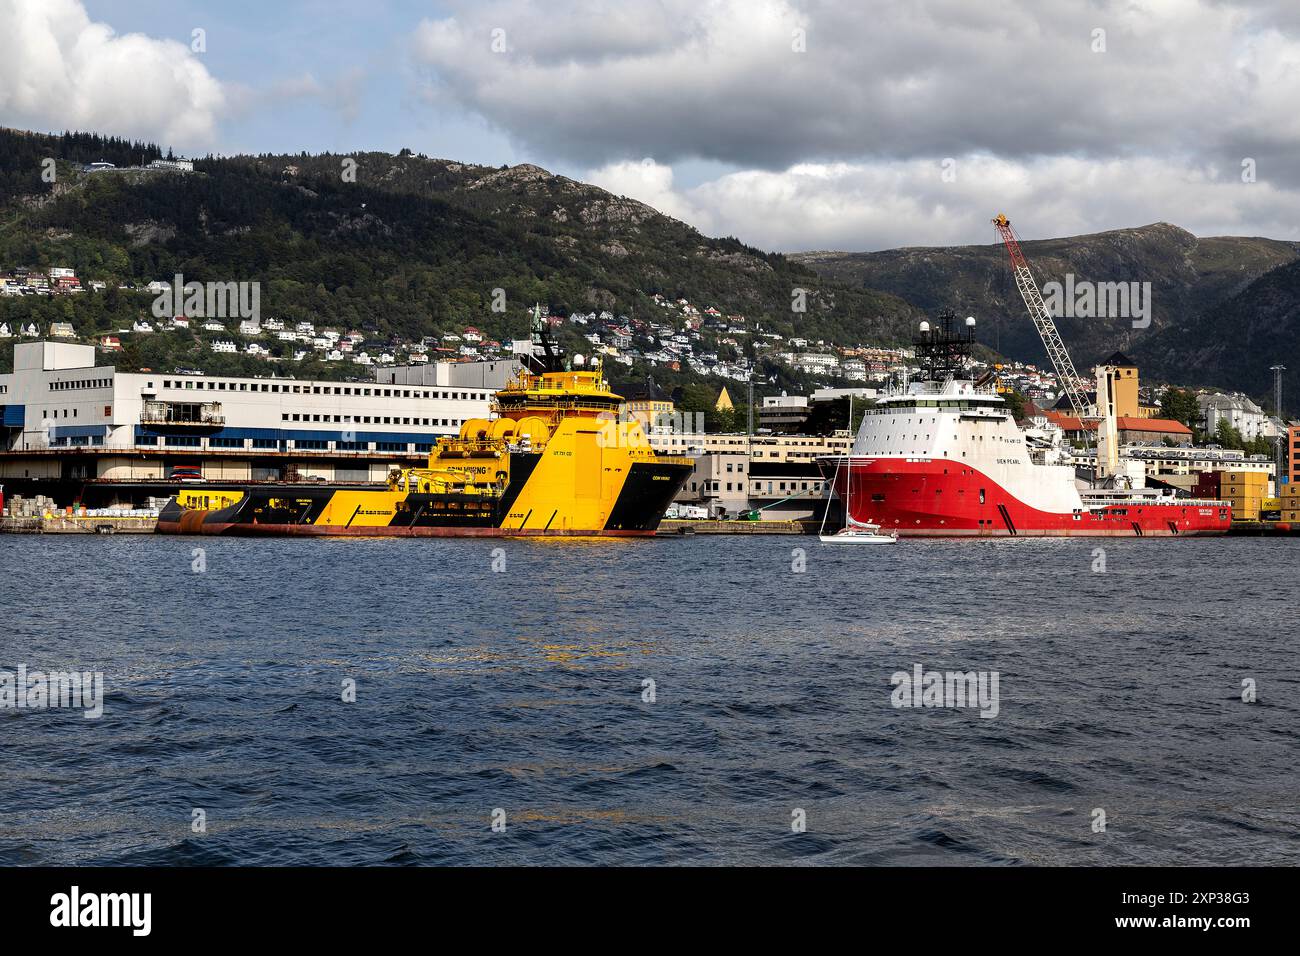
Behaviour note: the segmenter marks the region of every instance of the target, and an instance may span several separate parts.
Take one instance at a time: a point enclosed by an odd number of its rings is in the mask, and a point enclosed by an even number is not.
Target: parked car
[[[170,480],[189,481],[205,481],[204,476],[200,468],[191,466],[176,466],[172,468],[169,476]]]

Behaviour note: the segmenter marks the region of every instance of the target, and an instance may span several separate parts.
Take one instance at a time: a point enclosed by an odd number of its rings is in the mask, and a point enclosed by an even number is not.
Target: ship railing
[[[1107,496],[1085,493],[1080,494],[1086,507],[1099,508],[1118,505],[1169,504],[1190,507],[1222,507],[1230,503],[1225,499],[1186,498],[1167,495],[1118,494]]]
[[[503,408],[516,409],[526,409],[538,407],[548,410],[608,412],[616,410],[622,401],[614,399],[590,400],[567,400],[547,395],[531,394],[527,397],[512,396],[506,400],[498,400],[498,405]]]
[[[505,439],[474,439],[444,438],[435,446],[452,451],[492,451],[501,449],[505,443]]]
[[[913,379],[905,385],[893,385],[885,391],[886,397],[944,396],[957,394],[966,395],[993,396],[998,394],[995,385],[977,385],[972,381],[954,378],[950,376],[941,381]],[[959,394],[955,387],[958,382],[966,383],[968,387]]]

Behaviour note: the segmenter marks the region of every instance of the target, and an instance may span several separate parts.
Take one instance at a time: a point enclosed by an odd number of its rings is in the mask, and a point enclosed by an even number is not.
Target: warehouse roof
[[[1173,420],[1124,416],[1117,416],[1117,430],[1124,431],[1162,432],[1170,434],[1191,435],[1191,430],[1183,423]],[[1079,417],[1063,415],[1050,411],[1044,413],[1048,419],[1066,431],[1078,431],[1085,427],[1090,431],[1096,429],[1097,423],[1093,420],[1081,424]]]

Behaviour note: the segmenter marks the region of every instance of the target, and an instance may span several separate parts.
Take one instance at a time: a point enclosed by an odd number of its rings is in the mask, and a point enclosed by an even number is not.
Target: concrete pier
[[[794,535],[816,534],[818,522],[786,521],[695,520],[665,519],[660,523],[657,534],[665,535],[688,534],[692,532],[700,534]]]
[[[157,523],[157,517],[139,517],[133,516],[103,517],[54,515],[46,517],[18,517],[8,516],[0,517],[0,533],[61,534],[96,534],[115,533],[144,534],[153,533]]]

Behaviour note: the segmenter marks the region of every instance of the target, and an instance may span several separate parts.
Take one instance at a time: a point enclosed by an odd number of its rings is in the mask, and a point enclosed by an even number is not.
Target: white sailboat
[[[841,529],[828,535],[825,528],[826,517],[829,510],[829,499],[823,515],[822,525],[819,531],[819,540],[824,544],[892,544],[898,541],[897,531],[883,532],[879,524],[858,521],[851,516],[851,470],[850,481],[846,487],[846,493],[843,502],[844,525]],[[838,475],[844,459],[837,464],[835,477],[832,482],[832,491],[838,487]]]

